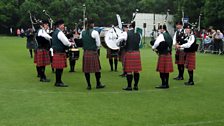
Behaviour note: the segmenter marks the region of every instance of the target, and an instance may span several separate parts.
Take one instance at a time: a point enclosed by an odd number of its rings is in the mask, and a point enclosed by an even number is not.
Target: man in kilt
[[[56,28],[54,32],[53,31],[52,40],[53,56],[53,60],[52,67],[56,69],[56,79],[55,86],[58,87],[66,87],[69,85],[64,84],[61,79],[63,72],[63,68],[67,67],[67,59],[65,50],[69,47],[74,45],[74,43],[69,42],[68,38],[67,38],[63,32],[65,28],[63,20],[58,20],[55,24]]]
[[[159,56],[158,60],[157,67],[156,71],[160,72],[160,77],[162,81],[162,82],[163,83],[155,88],[165,89],[169,88],[169,73],[172,72],[173,72],[173,68],[171,52],[172,50],[172,38],[168,32],[166,28],[166,25],[160,25],[159,28],[161,34],[158,36],[153,46],[152,47],[153,50],[157,50],[157,52]]]
[[[180,49],[184,50],[185,54],[186,52],[186,57],[185,66],[188,70],[189,77],[189,81],[184,83],[186,85],[194,85],[193,76],[193,70],[197,67],[195,66],[196,62],[196,56],[195,52],[197,51],[198,45],[197,46],[195,37],[191,31],[191,27],[188,23],[185,27],[185,31],[187,36],[186,37],[185,42],[186,40],[186,43],[181,45],[176,45],[177,48]]]
[[[101,42],[100,39],[99,33],[95,30],[93,30],[94,24],[93,20],[88,20],[86,23],[86,28],[81,34],[80,38],[82,39],[83,45],[83,51],[84,49],[83,58],[83,62],[82,69],[85,74],[85,76],[87,84],[87,90],[91,90],[90,75],[90,73],[95,73],[96,82],[96,89],[104,88],[106,86],[102,84],[101,84],[100,80],[101,76],[100,68],[101,69],[99,57],[98,51],[100,47]]]
[[[33,29],[32,28],[28,28],[25,35],[26,35],[27,39],[27,41],[26,48],[29,49],[30,57],[33,58],[33,50],[37,48],[37,44],[35,40],[35,34]]]
[[[179,73],[177,77],[174,78],[174,80],[182,80],[184,79],[183,74],[184,76],[184,66],[186,55],[184,51],[182,50],[180,50],[176,48],[175,60],[175,64],[177,64],[178,69],[178,73]],[[183,27],[182,21],[178,21],[177,23],[176,21],[176,26],[177,30],[174,35],[173,40],[173,45],[175,46],[178,45],[176,44],[181,45],[185,43],[184,38],[185,40],[185,35]]]
[[[126,75],[128,85],[126,86],[128,87],[124,87],[123,90],[130,91],[132,90],[132,86],[133,74],[134,76],[134,90],[138,90],[138,85],[140,74],[138,73],[142,70],[141,63],[139,47],[139,44],[141,39],[140,34],[136,33],[135,30],[135,23],[134,21],[130,24],[129,29],[129,31],[125,34],[124,35],[119,37],[117,41],[119,42],[125,40],[126,42],[125,48],[124,63],[124,71],[127,72],[127,77]]]
[[[107,48],[107,58],[109,59],[109,63],[110,65],[111,71],[114,71],[113,66],[114,63],[115,73],[117,70],[118,59],[118,55],[119,51],[118,53],[119,50],[113,50],[109,48]]]
[[[36,52],[34,61],[36,64],[38,73],[40,76],[40,81],[43,82],[49,82],[50,80],[46,78],[45,71],[45,66],[50,64],[49,47],[50,49],[50,40],[53,38],[48,34],[47,34],[46,30],[49,28],[48,23],[48,21],[42,21],[42,24],[40,25],[40,29],[38,30],[36,38],[38,45]]]

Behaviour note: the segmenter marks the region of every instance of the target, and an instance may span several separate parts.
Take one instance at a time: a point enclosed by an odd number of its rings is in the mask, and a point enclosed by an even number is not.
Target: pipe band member
[[[63,68],[67,67],[67,59],[65,50],[69,47],[74,45],[74,43],[69,42],[68,38],[67,38],[63,32],[65,29],[64,22],[63,20],[59,20],[55,22],[56,28],[52,35],[52,40],[53,56],[53,60],[52,67],[56,69],[56,79],[55,86],[58,87],[66,87],[69,85],[64,84],[61,79],[62,77],[63,72]]]
[[[86,23],[86,29],[82,32],[80,37],[81,37],[83,44],[83,51],[84,49],[83,58],[83,62],[82,69],[85,75],[85,77],[87,84],[87,90],[91,90],[90,73],[95,73],[96,83],[96,89],[100,89],[105,87],[106,86],[102,84],[100,80],[101,76],[100,68],[101,69],[100,63],[98,50],[99,50],[101,42],[100,39],[99,33],[95,30],[93,30],[94,25],[94,21],[92,20],[88,20]]]
[[[132,81],[134,76],[134,85],[133,89],[136,90],[138,90],[138,86],[140,75],[139,73],[142,69],[140,56],[139,45],[141,39],[140,34],[135,32],[135,23],[134,21],[130,24],[128,32],[124,32],[124,35],[120,36],[117,41],[119,42],[122,41],[126,41],[126,44],[124,48],[125,49],[124,60],[124,70],[127,74],[126,79],[127,77],[127,83],[128,83],[127,87],[124,87],[123,90],[130,91],[132,90]]]
[[[159,56],[157,64],[157,68],[156,71],[160,72],[160,77],[162,82],[163,83],[155,88],[165,89],[169,88],[169,73],[172,72],[173,72],[173,66],[171,53],[172,51],[172,41],[173,41],[171,36],[170,35],[167,30],[166,25],[160,25],[159,30],[161,33],[157,38],[152,48],[154,50],[156,49]]]
[[[37,50],[35,56],[35,62],[37,67],[38,75],[40,75],[40,81],[43,82],[50,82],[50,80],[46,78],[45,71],[45,66],[50,64],[50,57],[49,52],[50,46],[50,42],[52,38],[46,31],[49,29],[48,22],[49,21],[42,21],[42,24],[40,25],[40,29],[38,30],[36,38],[38,45]]]
[[[183,49],[186,54],[186,57],[185,66],[188,70],[189,78],[188,82],[183,83],[186,85],[194,85],[193,74],[193,72],[196,67],[196,56],[195,52],[196,52],[198,48],[198,44],[196,44],[196,40],[194,35],[192,34],[191,33],[191,25],[189,24],[188,23],[185,27],[186,36],[188,36],[185,39],[186,43],[181,45],[177,45],[178,50],[179,49]]]
[[[175,59],[175,64],[177,64],[178,69],[178,73],[179,73],[177,77],[173,78],[175,80],[182,80],[184,79],[183,74],[184,76],[184,67],[186,56],[186,55],[184,51],[177,48],[176,47],[177,43],[179,45],[185,44],[183,43],[187,43],[183,40],[185,39],[185,35],[183,27],[182,21],[178,21],[177,23],[176,21],[176,28],[177,30],[174,35],[173,40],[173,45],[174,45],[176,50]]]

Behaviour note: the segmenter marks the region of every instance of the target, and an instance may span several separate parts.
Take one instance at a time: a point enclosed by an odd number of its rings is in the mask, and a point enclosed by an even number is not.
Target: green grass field
[[[121,90],[126,84],[126,79],[118,76],[122,72],[120,63],[118,72],[110,72],[109,64],[106,58],[106,50],[102,48],[100,57],[102,68],[102,82],[106,84],[106,88],[98,90],[93,88],[90,92],[86,90],[86,84],[84,76],[81,71],[82,59],[77,60],[76,73],[69,73],[69,68],[65,69],[62,78],[65,83],[70,85],[68,88],[60,88],[54,87],[55,76],[51,71],[50,65],[47,68],[46,73],[47,77],[51,79],[51,83],[41,83],[37,77],[35,67],[26,47],[26,40],[21,38],[13,37],[0,37],[0,125],[3,126],[90,126],[224,126],[224,56],[208,54],[197,54],[197,68],[194,74],[195,86],[188,87],[183,84],[188,78],[187,72],[185,72],[185,81],[175,81],[171,79],[177,75],[176,65],[174,66],[175,70],[170,76],[170,89],[162,90],[153,88],[162,82],[160,82],[159,74],[155,71],[157,59],[157,55],[148,47],[141,49],[141,54],[143,71],[140,76],[139,91],[128,92]],[[95,75],[91,74],[92,87],[95,87]]]

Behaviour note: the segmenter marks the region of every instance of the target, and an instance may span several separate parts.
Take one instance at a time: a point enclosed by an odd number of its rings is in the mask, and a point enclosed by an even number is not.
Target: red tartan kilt
[[[45,49],[37,49],[37,51],[35,57],[37,58],[35,58],[37,66],[39,67],[40,66],[45,66],[50,64],[50,59],[49,52]]]
[[[141,63],[140,52],[138,51],[134,51],[132,52],[126,52],[124,56],[124,71],[128,73],[133,72],[138,72],[142,70]]]
[[[37,51],[35,49],[34,54],[34,62],[36,65],[37,61]]]
[[[156,71],[160,72],[161,73],[168,73],[173,72],[173,67],[172,58],[170,54],[161,54],[163,55],[159,55],[158,62],[157,63],[157,67]]]
[[[58,69],[62,69],[66,67],[67,67],[67,62],[66,53],[54,53],[52,60],[52,67]]]
[[[113,54],[114,53],[110,50],[112,49],[107,49],[107,53],[106,58],[110,59],[114,58],[118,58],[118,52],[117,52]]]
[[[195,68],[196,61],[196,57],[195,52],[187,52],[186,54],[186,58],[185,67],[189,70],[191,71],[195,69],[196,67]]]
[[[183,51],[177,50],[175,56],[175,64],[185,64],[186,57],[186,53]]]
[[[100,67],[101,69],[100,64],[99,56],[97,52],[98,51],[95,51],[85,50],[83,56],[83,63],[82,68],[84,73],[91,73],[100,72]]]

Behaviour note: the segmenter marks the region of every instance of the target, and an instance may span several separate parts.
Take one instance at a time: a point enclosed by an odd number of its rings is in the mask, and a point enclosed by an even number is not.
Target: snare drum
[[[69,59],[72,60],[78,60],[79,58],[80,53],[79,49],[75,48],[70,48],[69,51]]]

